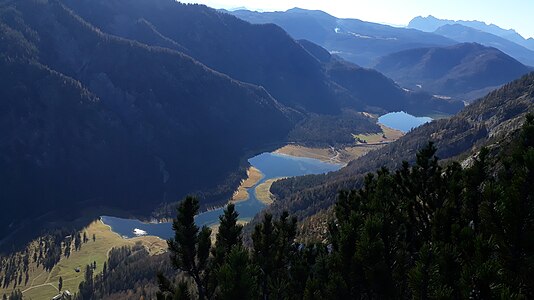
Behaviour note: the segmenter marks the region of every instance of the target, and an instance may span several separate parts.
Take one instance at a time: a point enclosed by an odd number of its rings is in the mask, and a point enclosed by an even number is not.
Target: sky
[[[295,7],[321,10],[340,18],[354,18],[362,20],[393,25],[406,25],[413,17],[433,15],[438,18],[457,20],[477,20],[495,24],[506,29],[512,28],[525,37],[534,37],[534,0],[182,0],[182,2],[199,3],[215,8],[233,9],[239,7],[245,7],[251,10],[274,11],[283,11]]]

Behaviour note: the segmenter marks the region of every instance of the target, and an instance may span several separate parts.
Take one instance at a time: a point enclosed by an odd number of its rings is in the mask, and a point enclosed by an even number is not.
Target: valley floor
[[[154,236],[145,236],[127,239],[111,231],[111,228],[100,221],[95,221],[83,230],[90,239],[76,252],[73,248],[69,257],[62,256],[59,262],[49,271],[44,270],[42,265],[38,266],[35,262],[29,264],[28,280],[23,280],[15,287],[22,291],[24,296],[29,299],[50,299],[59,292],[58,285],[59,278],[63,278],[63,290],[68,290],[74,293],[78,291],[78,286],[83,279],[86,265],[96,262],[95,274],[102,272],[103,264],[107,260],[109,251],[113,248],[141,243],[147,248],[152,255],[163,253],[167,248],[166,241]],[[380,124],[383,133],[375,134],[366,134],[354,135],[355,143],[351,146],[337,149],[333,147],[323,148],[314,148],[297,145],[287,145],[275,151],[276,153],[299,157],[311,158],[331,163],[345,164],[401,137],[403,133]],[[247,200],[252,187],[256,195],[257,199],[268,206],[275,200],[270,191],[271,184],[284,178],[273,178],[257,185],[264,177],[261,171],[251,166],[247,171],[247,177],[236,191],[230,201],[234,203]],[[35,241],[29,248],[28,257],[33,257],[34,252],[38,252],[38,245]],[[0,295],[10,293],[14,288],[13,284],[0,290]],[[218,225],[212,227],[213,232],[212,239],[216,236]],[[250,220],[241,220],[243,224]],[[92,240],[94,234],[96,239]]]

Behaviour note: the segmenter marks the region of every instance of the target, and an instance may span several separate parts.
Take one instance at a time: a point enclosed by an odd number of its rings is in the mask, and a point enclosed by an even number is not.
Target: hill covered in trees
[[[513,57],[525,65],[532,66],[534,65],[534,51],[500,36],[470,27],[459,24],[447,24],[438,28],[434,33],[453,39],[459,42],[475,42],[487,46],[497,48],[508,55]]]
[[[424,90],[435,94],[448,96],[472,101],[486,95],[489,91],[529,73],[531,69],[497,49],[483,46],[475,43],[464,43],[448,47],[411,49],[391,54],[380,59],[374,67],[398,82],[404,87],[414,90]]]
[[[135,213],[146,212],[161,202],[202,189],[207,201],[230,196],[242,175],[236,173],[243,157],[248,151],[283,141],[299,115],[276,101],[263,88],[235,80],[212,70],[180,52],[145,45],[105,34],[82,20],[57,1],[42,2],[26,0],[3,3],[0,9],[0,64],[1,68],[0,143],[0,178],[3,182],[0,237],[25,235],[16,231],[26,222],[75,219],[83,209],[105,206]],[[210,166],[210,172],[205,174],[203,166]],[[29,223],[31,229],[38,225]]]
[[[302,47],[322,63],[328,77],[338,85],[344,88],[359,99],[371,99],[372,106],[382,108],[388,111],[401,111],[406,110],[413,114],[422,115],[439,112],[453,113],[463,108],[463,104],[459,100],[438,98],[424,91],[408,91],[381,73],[373,69],[363,68],[342,59],[338,56],[330,54],[327,50],[318,45],[306,40],[299,40]]]

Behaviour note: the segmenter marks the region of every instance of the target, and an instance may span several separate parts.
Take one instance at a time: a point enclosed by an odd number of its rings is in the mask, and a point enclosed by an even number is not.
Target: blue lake
[[[432,121],[432,118],[428,117],[416,117],[405,112],[401,111],[402,112],[394,112],[383,115],[378,118],[378,122],[383,124],[391,128],[406,132],[410,131],[412,129]]]
[[[257,184],[248,189],[249,197],[247,200],[237,203],[236,208],[239,213],[240,220],[250,220],[266,206],[256,198],[255,189],[258,185],[270,179],[284,177],[290,177],[314,174],[321,174],[326,173],[340,169],[343,165],[328,163],[316,159],[295,157],[286,155],[271,153],[263,153],[248,160],[251,165],[261,171],[264,176]],[[134,230],[142,230],[142,234],[152,235],[167,239],[174,235],[172,228],[171,223],[144,223],[138,220],[132,219],[126,219],[108,216],[102,216],[101,219],[103,223],[110,226],[112,230],[124,237],[130,238],[135,236]],[[224,208],[220,208],[201,213],[195,217],[195,221],[199,227],[205,225],[210,226],[218,223]]]

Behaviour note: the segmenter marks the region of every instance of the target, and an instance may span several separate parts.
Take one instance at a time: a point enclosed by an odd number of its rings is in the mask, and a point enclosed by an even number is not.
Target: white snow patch
[[[374,39],[374,37],[363,35],[357,33],[351,32],[348,33],[356,37],[366,39]]]
[[[147,235],[147,232],[143,230],[136,228],[133,231],[134,235],[139,236]]]
[[[395,37],[382,37],[370,36],[357,33],[351,32],[347,32],[351,35],[358,38],[367,39],[387,40],[397,40],[397,38]]]

